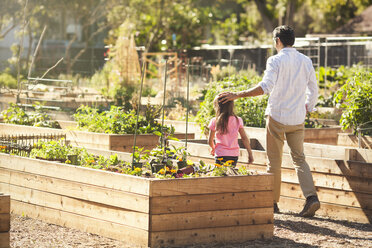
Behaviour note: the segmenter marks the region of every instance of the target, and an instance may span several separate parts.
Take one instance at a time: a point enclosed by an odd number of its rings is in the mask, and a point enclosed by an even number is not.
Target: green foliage
[[[142,97],[155,97],[157,95],[157,91],[156,90],[149,86],[144,86],[142,93]]]
[[[170,48],[182,49],[189,48],[200,44],[200,40],[204,38],[203,33],[206,24],[210,19],[208,16],[208,12],[204,12],[195,1],[189,0],[172,1],[168,0],[161,1],[155,0],[133,0],[118,3],[111,9],[107,19],[113,28],[110,33],[108,43],[113,43],[112,41],[119,37],[119,28],[123,21],[127,23],[128,34],[132,34],[137,32],[136,39],[136,44],[145,46],[150,51],[157,51],[166,50]],[[175,43],[173,43],[172,34],[176,35]],[[166,44],[161,44],[161,40],[167,40]]]
[[[49,115],[42,111],[42,105],[38,103],[33,105],[34,111],[27,112],[22,108],[15,104],[11,103],[9,108],[3,111],[2,112],[3,119],[5,123],[30,126],[41,127],[60,128],[58,122],[51,120]]]
[[[223,79],[223,80],[216,82],[211,82],[207,91],[204,97],[204,101],[200,105],[200,109],[197,114],[196,118],[204,133],[209,132],[207,127],[211,118],[215,117],[215,111],[213,105],[213,101],[216,95],[222,92],[229,91],[235,92],[248,89],[259,82],[261,78],[257,77],[250,79],[243,76],[232,76],[232,77]],[[265,122],[264,113],[267,105],[267,101],[268,97],[265,95],[261,96],[252,98],[240,98],[234,102],[235,106],[235,111],[238,116],[242,117],[244,124],[248,126],[259,127],[265,127]]]
[[[85,148],[76,148],[69,145],[66,145],[63,139],[57,141],[46,141],[39,140],[36,146],[32,150],[30,154],[30,158],[36,158],[54,161],[59,161],[63,163],[71,164],[73,162],[70,160],[72,156],[76,156],[76,160],[74,165],[98,169],[133,175],[141,176],[143,170],[140,168],[134,168],[132,169],[130,165],[119,159],[117,154],[110,155],[110,157],[106,158],[103,156],[98,156],[88,153]]]
[[[326,127],[326,126],[320,123],[319,122],[319,121],[315,119],[316,120],[310,120],[310,115],[306,115],[308,116],[305,119],[305,128],[321,128]]]
[[[357,132],[358,128],[361,128],[362,134],[367,135],[372,135],[372,73],[358,73],[352,78],[338,90],[335,94],[334,99],[334,103],[344,110],[343,111],[340,121],[341,126],[345,130],[351,128],[354,134],[358,133]]]
[[[75,114],[73,115],[78,124],[78,129],[86,131],[102,133],[119,134],[134,134],[136,125],[137,115],[134,110],[125,112],[122,107],[111,106],[110,110],[101,112],[97,109],[82,105],[77,110]],[[155,120],[155,116],[151,114],[151,110],[147,112],[146,117],[140,115],[138,121],[138,128],[137,133],[140,134],[154,133],[156,131],[161,131],[161,124]]]
[[[135,152],[131,154],[132,157],[134,162],[138,163],[144,160],[147,160],[149,156],[149,152],[151,151],[147,150],[144,150],[144,148],[135,147]]]
[[[76,155],[79,153],[79,149],[71,147],[72,146],[66,146],[66,145],[63,139],[62,139],[58,141],[54,140],[46,142],[45,141],[39,140],[35,148],[33,148],[31,152],[30,157],[35,158],[40,158],[50,160],[60,160],[64,162],[68,159],[68,155]]]
[[[229,173],[232,161],[228,161],[223,164],[207,165],[201,159],[198,164],[187,159],[188,153],[184,147],[175,147],[164,149],[158,147],[150,151],[137,150],[142,154],[142,159],[137,158],[136,162],[140,161],[145,163],[139,167],[133,167],[130,163],[120,160],[117,154],[110,155],[108,158],[101,155],[98,156],[87,152],[86,148],[77,148],[66,144],[63,138],[59,140],[45,141],[39,140],[31,150],[30,157],[33,158],[59,162],[79,166],[137,176],[154,177],[161,179],[170,178],[182,178],[195,177],[216,176],[239,175],[253,175],[246,168],[237,170],[233,173]],[[158,171],[152,171],[151,168],[153,163],[160,166]],[[0,146],[0,152],[5,153],[7,152],[6,146]],[[188,169],[189,173],[186,172],[187,170],[182,171],[181,168]],[[23,153],[18,155],[24,156],[27,154]]]
[[[351,78],[355,75],[359,73],[367,73],[372,71],[367,69],[360,65],[354,65],[351,67],[339,66],[338,68],[320,67],[319,72],[318,78],[319,82],[320,94],[318,100],[317,106],[326,107],[334,107],[333,100],[335,92],[342,86]]]
[[[358,73],[362,73],[366,71],[366,69],[360,65],[354,65],[351,67],[339,66],[338,68],[322,67],[319,68],[319,73],[318,77],[319,81],[319,87],[322,88],[331,89],[338,88],[343,85],[352,77],[356,74]]]
[[[256,127],[265,127],[265,112],[267,104],[268,99],[267,95],[263,95],[265,96],[260,96],[252,98],[246,98],[239,100],[235,101],[235,107],[237,115],[241,117],[243,119],[244,123],[245,126]]]
[[[318,102],[317,102],[316,106],[323,107],[331,107],[335,106],[333,105],[333,101],[334,93],[336,92],[332,92],[328,95],[319,94],[318,98]]]
[[[114,100],[115,105],[121,106],[126,110],[133,109],[131,102],[134,94],[138,89],[134,84],[130,83],[119,77],[117,73],[114,69],[115,63],[112,59],[111,61],[107,61],[101,70],[95,72],[91,79],[91,82],[93,86],[100,90],[102,95],[106,97]]]
[[[6,72],[4,72],[0,74],[0,88],[4,88],[15,89],[17,88],[17,81],[15,77],[14,77],[10,74]]]
[[[309,26],[313,31],[313,33],[329,33],[334,32],[337,27],[340,27],[347,23],[350,19],[361,13],[365,8],[372,4],[370,0],[326,0],[318,1],[308,0],[304,2],[307,7],[307,12],[302,14],[307,15],[311,22]]]
[[[207,135],[208,129],[207,127],[211,118],[215,116],[215,113],[213,103],[215,96],[222,92],[229,91],[233,92],[246,90],[257,84],[261,78],[247,70],[247,76],[240,75],[228,77],[216,82],[211,82],[208,89],[204,92],[203,101],[200,105],[200,109],[196,117],[197,121],[201,127],[203,132]],[[265,117],[265,112],[268,99],[268,95],[258,96],[259,97],[241,98],[237,99],[234,103],[235,107],[235,113],[243,119],[245,126],[258,127],[265,127],[266,122]],[[364,70],[359,67],[354,67],[350,69],[343,68],[338,69],[333,78],[332,83],[338,85],[345,84],[347,75],[348,76],[356,71]],[[312,121],[308,117],[305,121],[305,128],[321,128],[325,126],[316,121]],[[323,96],[323,106],[334,106],[329,96],[326,100]],[[214,72],[217,78],[218,76],[227,74],[225,70]],[[321,74],[322,77],[325,74]]]

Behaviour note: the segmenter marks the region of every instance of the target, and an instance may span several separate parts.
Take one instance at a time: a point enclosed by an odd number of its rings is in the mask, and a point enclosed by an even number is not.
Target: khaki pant
[[[268,116],[266,126],[266,138],[267,154],[269,162],[267,168],[267,172],[274,174],[274,202],[279,202],[281,182],[281,169],[284,138],[286,138],[289,148],[290,146],[292,160],[295,168],[302,191],[305,197],[316,195],[316,192],[311,172],[308,164],[307,164],[303,150],[304,136],[304,124],[296,125],[285,125],[278,122],[269,117]]]

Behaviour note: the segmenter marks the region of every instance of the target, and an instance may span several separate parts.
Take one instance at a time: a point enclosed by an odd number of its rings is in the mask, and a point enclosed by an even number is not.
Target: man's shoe
[[[274,203],[274,213],[280,213],[280,211],[278,207],[277,203]]]
[[[316,211],[320,208],[320,203],[317,196],[311,196],[307,197],[303,210],[299,213],[300,216],[305,217],[312,217],[314,216]]]

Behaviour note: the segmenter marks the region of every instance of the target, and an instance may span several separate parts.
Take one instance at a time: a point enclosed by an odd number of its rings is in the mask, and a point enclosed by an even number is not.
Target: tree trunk
[[[29,25],[28,28],[28,33],[29,39],[27,55],[25,62],[25,68],[27,72],[29,70],[30,60],[30,56],[31,56],[33,40],[32,31]]]
[[[294,19],[294,14],[296,10],[296,0],[288,0],[287,5],[285,19],[285,23],[283,24],[291,26],[293,29]]]
[[[265,30],[269,33],[271,33],[275,27],[275,24],[271,15],[269,11],[266,6],[266,0],[255,0],[255,3],[259,12],[260,12],[263,22]]]

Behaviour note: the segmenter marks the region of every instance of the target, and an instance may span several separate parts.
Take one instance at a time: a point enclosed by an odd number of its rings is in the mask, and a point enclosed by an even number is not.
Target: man
[[[317,196],[312,176],[303,152],[304,132],[304,121],[307,113],[312,111],[317,101],[318,93],[315,72],[311,60],[306,56],[298,52],[293,46],[295,39],[294,32],[292,28],[288,26],[279,26],[273,30],[273,38],[275,43],[275,47],[278,53],[268,59],[263,79],[257,86],[248,90],[234,93],[230,92],[225,92],[220,94],[221,102],[233,101],[238,98],[257,96],[263,94],[270,94],[266,111],[267,120],[266,123],[266,137],[267,155],[269,161],[267,171],[274,174],[274,212],[280,212],[277,205],[280,195],[282,154],[284,141],[285,137],[290,148],[292,158],[303,193],[306,198],[306,202],[299,216],[308,217],[312,217],[320,207],[320,203]]]

